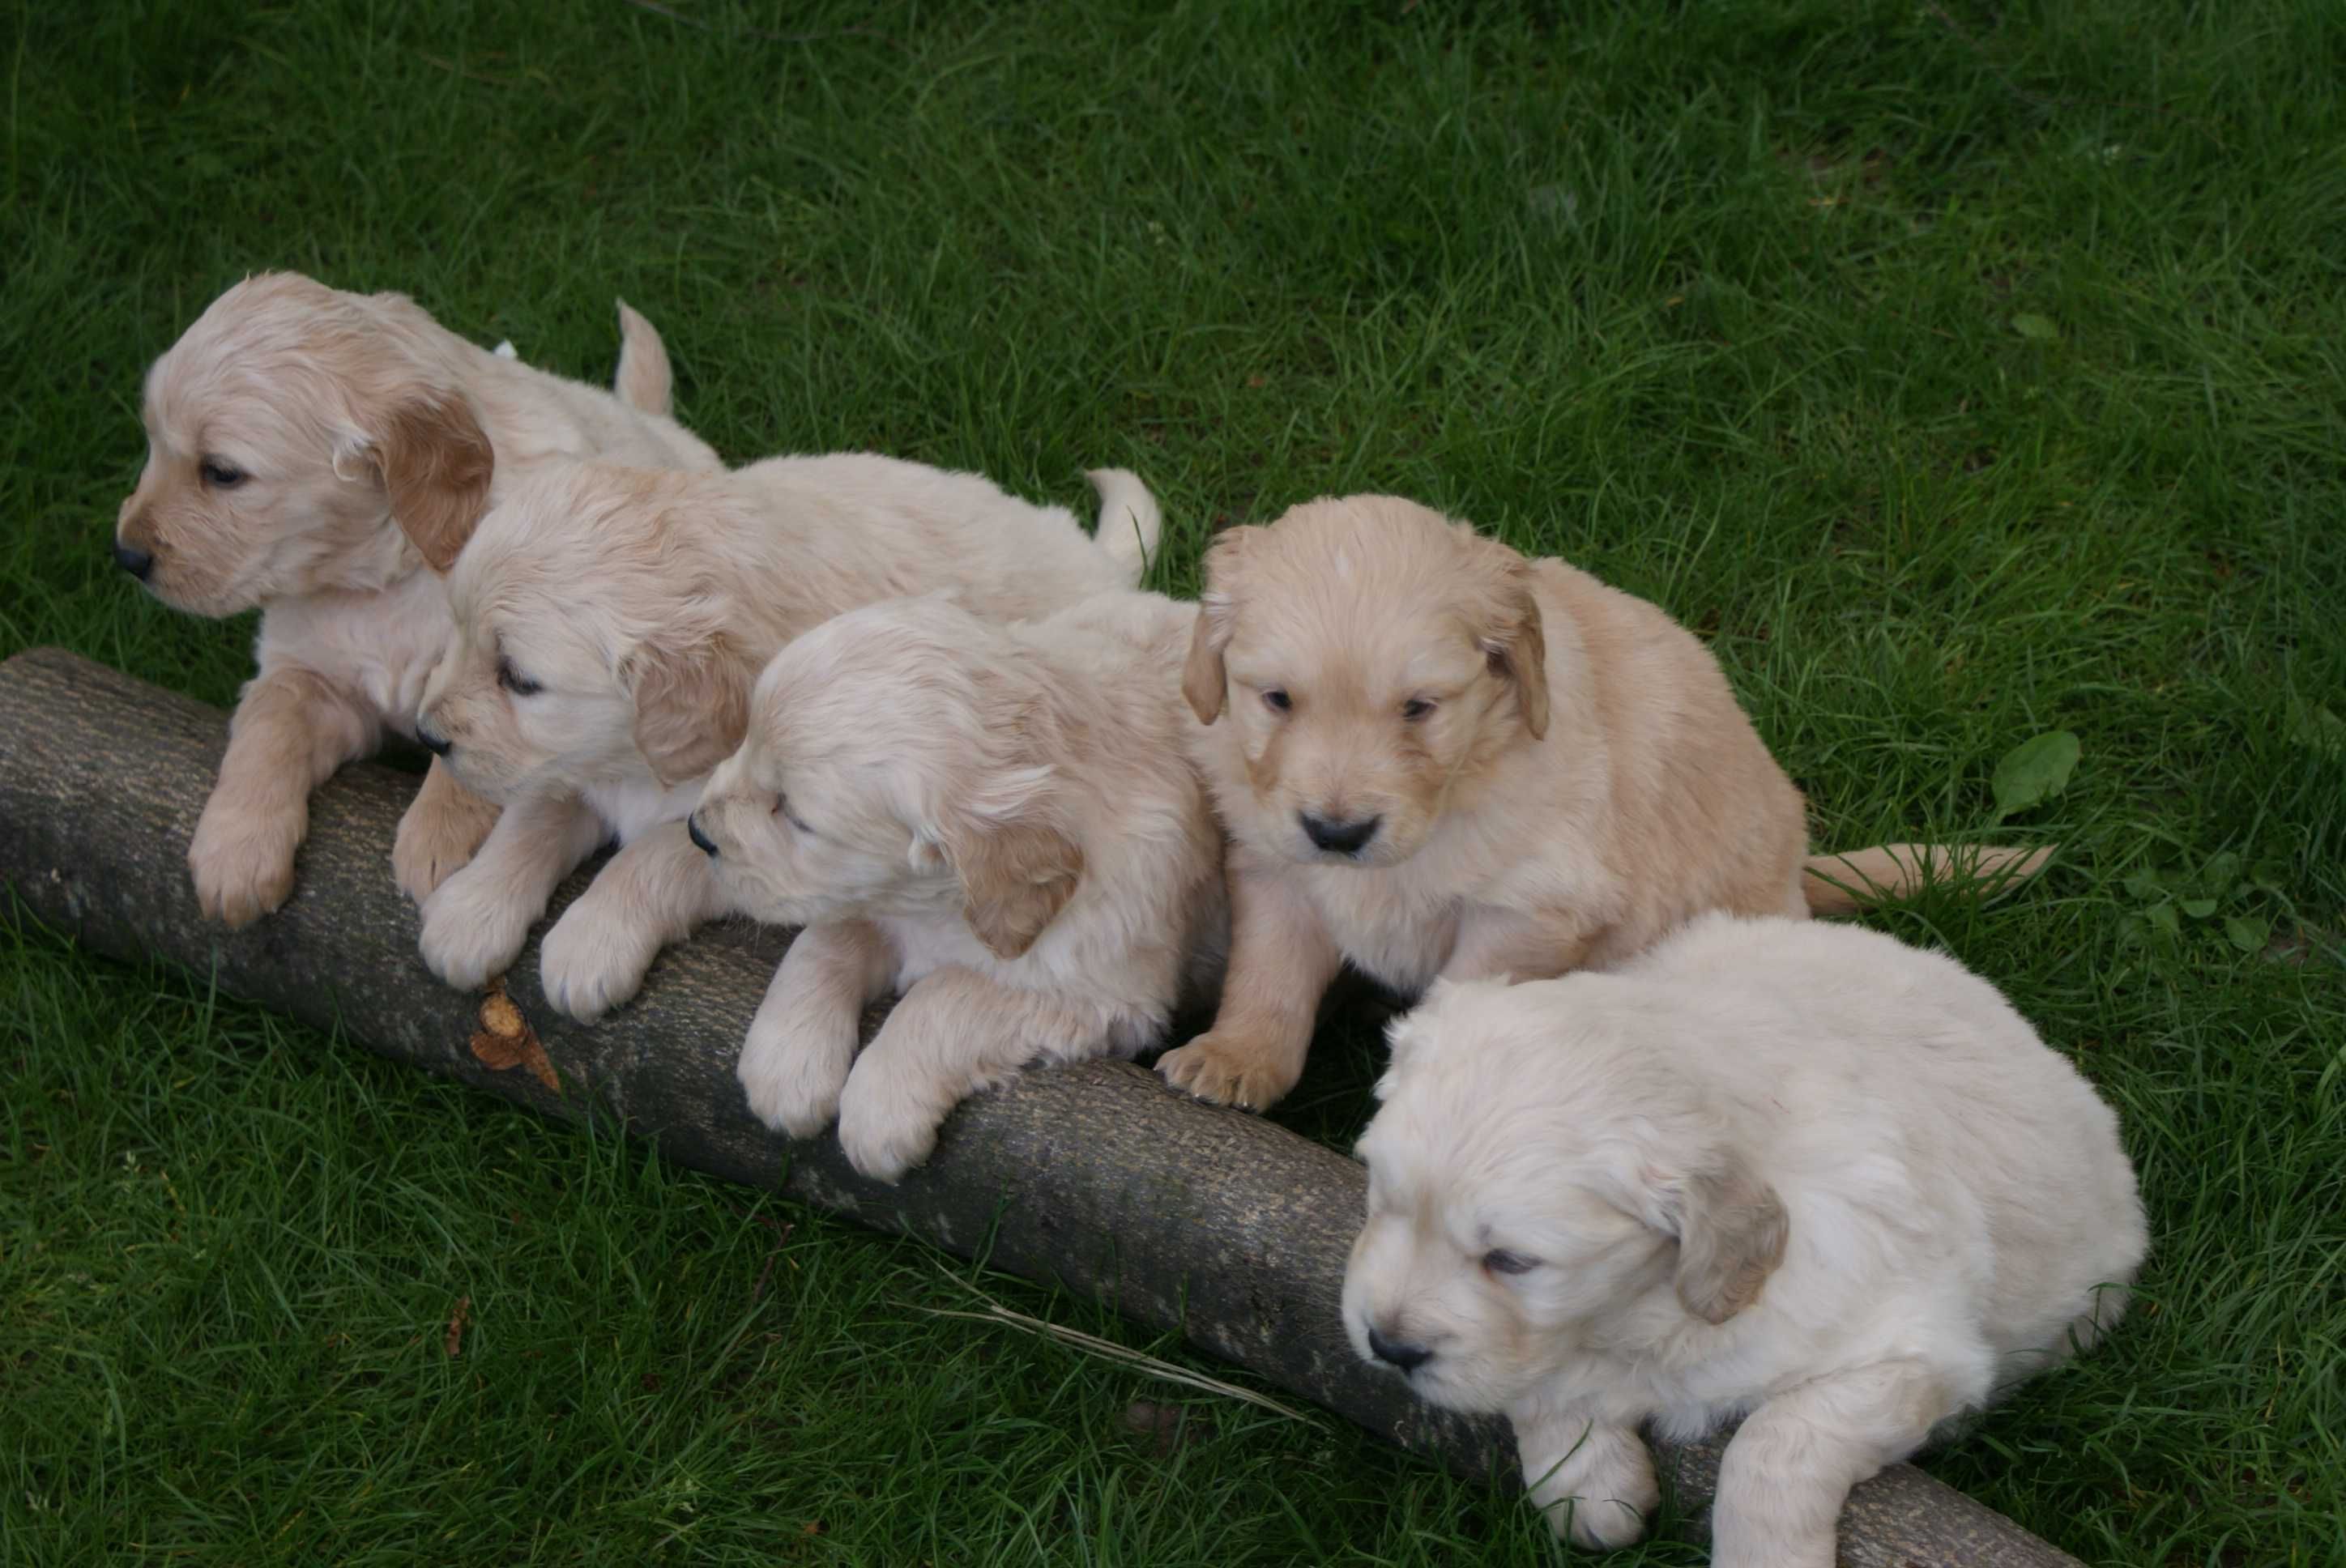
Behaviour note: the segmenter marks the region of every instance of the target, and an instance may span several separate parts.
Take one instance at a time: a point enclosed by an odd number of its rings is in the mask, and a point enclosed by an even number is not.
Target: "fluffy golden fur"
[[[1183,687],[1205,730],[1193,740],[1228,832],[1234,947],[1213,1030],[1160,1060],[1166,1079],[1200,1097],[1262,1109],[1286,1094],[1301,1072],[1321,994],[1344,961],[1405,994],[1441,976],[1537,978],[1619,962],[1702,911],[1805,916],[1952,869],[1951,852],[1897,846],[1810,864],[1801,799],[1749,723],[1708,650],[1660,610],[1552,558],[1534,560],[1413,502],[1368,495],[1298,505],[1272,525],[1229,530],[1211,548]],[[1983,850],[1981,867],[2007,875],[2035,868],[2035,859]]]
[[[2148,1243],[2144,1214],[2114,1114],[1990,985],[1953,961],[1859,928],[1706,914],[1616,971],[1522,984],[1440,984],[1392,1030],[1392,1059],[1359,1152],[1370,1169],[1368,1211],[1346,1272],[1342,1311],[1354,1347],[1433,1404],[1511,1418],[1530,1498],[1578,1545],[1611,1548],[1637,1539],[1659,1492],[1640,1426],[1685,1441],[1746,1416],[1724,1452],[1712,1514],[1713,1561],[1726,1568],[1830,1568],[1837,1516],[1851,1486],[1923,1444],[1934,1427],[2085,1346],[2117,1319]]]
[[[668,417],[669,368],[658,332],[623,303],[619,396],[534,369],[461,340],[402,295],[343,293],[293,273],[256,275],[225,291],[148,372],[143,401],[148,459],[116,524],[116,556],[168,605],[216,617],[260,607],[257,674],[240,700],[219,782],[198,825],[188,858],[200,903],[209,915],[240,926],[279,906],[291,893],[310,791],[343,762],[373,750],[385,730],[411,735],[424,680],[454,632],[440,579],[425,564],[441,542],[467,527],[510,481],[552,457],[610,453],[641,464],[717,468],[716,454]],[[402,887],[419,901],[480,843],[496,812],[434,767],[399,830],[393,865]]]
[[[772,458],[726,474],[656,472],[593,463],[548,469],[497,505],[464,545],[448,583],[459,632],[423,697],[422,733],[464,784],[509,809],[477,856],[424,904],[421,950],[433,971],[457,987],[476,986],[511,963],[561,877],[613,836],[623,849],[546,936],[540,970],[549,1001],[570,1015],[591,1019],[634,994],[658,951],[724,909],[708,866],[682,827],[709,769],[741,742],[757,674],[788,643],[837,614],[895,596],[948,590],[975,615],[1005,619],[1039,615],[1137,582],[1158,533],[1158,505],[1137,478],[1117,469],[1096,472],[1103,520],[1096,541],[1066,508],[1035,506],[981,478],[866,453]]]
[[[1180,759],[1189,720],[1176,676],[1189,610],[1155,595],[1112,593],[1035,622],[995,626],[938,597],[892,601],[841,616],[789,645],[759,680],[745,745],[713,773],[692,822],[734,907],[764,921],[807,927],[786,955],[745,1043],[738,1071],[753,1111],[769,1125],[809,1137],[838,1115],[842,1145],[859,1171],[889,1181],[927,1156],[944,1117],[959,1100],[1028,1064],[1137,1054],[1159,1041],[1186,983],[1209,983],[1226,939],[1220,838],[1202,781]],[[903,997],[862,1055],[856,1054],[863,1007],[891,991]]]

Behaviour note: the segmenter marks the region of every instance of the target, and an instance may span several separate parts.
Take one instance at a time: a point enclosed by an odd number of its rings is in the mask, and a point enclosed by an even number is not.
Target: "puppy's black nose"
[[[1404,1372],[1412,1370],[1429,1360],[1433,1352],[1423,1345],[1389,1339],[1372,1326],[1368,1332],[1369,1348],[1375,1358]]]
[[[698,824],[697,814],[688,816],[687,821],[688,834],[692,843],[708,855],[713,858],[719,854],[718,846],[704,834]]]
[[[1356,853],[1371,840],[1380,825],[1381,816],[1348,821],[1340,821],[1320,817],[1307,811],[1300,813],[1300,823],[1309,839],[1320,849],[1348,855]]]
[[[153,565],[153,557],[150,553],[117,541],[113,547],[112,555],[117,564],[141,582],[148,578]]]
[[[416,731],[417,740],[428,750],[436,756],[445,757],[451,749],[452,742],[420,724]]]

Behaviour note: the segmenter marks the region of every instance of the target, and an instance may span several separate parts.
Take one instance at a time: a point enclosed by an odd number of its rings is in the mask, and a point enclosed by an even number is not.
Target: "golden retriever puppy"
[[[373,751],[386,729],[411,736],[425,678],[449,646],[454,628],[437,567],[454,556],[447,544],[518,476],[553,457],[607,453],[646,465],[718,468],[717,455],[668,416],[671,372],[658,334],[622,301],[617,395],[557,377],[462,340],[402,295],[343,293],[293,273],[255,275],[224,292],[148,372],[143,398],[148,459],[116,526],[114,558],[166,604],[206,616],[260,608],[256,674],[240,695],[219,780],[194,832],[188,860],[205,912],[239,927],[278,907],[291,894],[310,792],[343,763]],[[479,844],[495,813],[434,765],[397,833],[393,866],[402,889],[420,901]]]
[[[1992,986],[1948,958],[1852,927],[1708,914],[1616,971],[1522,984],[1442,984],[1391,1030],[1392,1059],[1359,1152],[1370,1168],[1368,1215],[1347,1268],[1341,1308],[1353,1346],[1435,1405],[1511,1418],[1531,1500],[1579,1545],[1613,1548],[1637,1540],[1658,1488],[1639,1425],[1684,1440],[1744,1417],[1724,1452],[1710,1522],[1719,1568],[1830,1568],[1849,1489],[1923,1445],[1936,1427],[2085,1346],[2118,1319],[2147,1244],[2145,1217],[2115,1115]]]
[[[1533,979],[1621,962],[1698,911],[1797,915],[1857,907],[1836,881],[1879,891],[1953,866],[1952,854],[1897,846],[1807,861],[1803,801],[1746,719],[1711,654],[1660,610],[1554,559],[1533,560],[1413,502],[1369,495],[1304,504],[1271,525],[1227,531],[1210,548],[1184,688],[1206,730],[1196,743],[1231,843],[1232,955],[1213,1030],[1159,1061],[1165,1078],[1200,1098],[1264,1109],[1287,1094],[1301,1073],[1321,994],[1344,961],[1404,994],[1421,992],[1434,977]],[[2009,877],[2040,862],[2011,851],[1978,851],[1980,868]]]
[[[1100,470],[1101,536],[1089,538],[1066,509],[1027,504],[980,477],[863,453],[770,459],[729,473],[642,470],[605,463],[567,464],[533,476],[480,522],[448,579],[458,635],[424,693],[419,735],[465,786],[508,808],[474,860],[423,904],[421,951],[434,973],[471,989],[510,965],[560,879],[614,835],[624,847],[546,936],[540,969],[546,994],[557,1010],[588,1020],[634,995],[658,949],[724,911],[709,867],[683,829],[708,771],[740,743],[757,673],[786,643],[840,612],[901,595],[951,589],[975,613],[1006,619],[1036,615],[1137,582],[1160,527],[1156,500],[1128,472]]]
[[[1209,980],[1226,939],[1219,832],[1202,781],[1182,758],[1188,716],[1175,673],[1188,634],[1189,607],[1154,595],[1111,593],[1035,622],[995,626],[938,596],[892,601],[837,616],[786,647],[758,681],[745,744],[714,771],[689,826],[733,906],[763,921],[807,928],[787,952],[748,1036],[738,1071],[754,1113],[767,1125],[805,1138],[838,1116],[842,1145],[858,1171],[889,1182],[928,1157],[943,1119],[960,1100],[1028,1064],[1139,1054],[1160,1040],[1186,981]],[[867,1003],[892,992],[903,997],[859,1058],[860,1021]]]

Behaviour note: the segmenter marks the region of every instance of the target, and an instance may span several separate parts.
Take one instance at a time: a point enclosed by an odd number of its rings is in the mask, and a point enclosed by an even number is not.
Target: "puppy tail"
[[[621,300],[617,301],[621,337],[621,348],[613,390],[621,400],[643,412],[665,418],[672,414],[672,369],[662,339],[649,321]]]
[[[1124,571],[1127,585],[1137,586],[1155,555],[1161,531],[1161,514],[1156,497],[1136,475],[1124,469],[1096,469],[1086,473],[1099,494],[1100,508],[1095,540]]]
[[[1912,893],[1927,884],[1942,883],[1963,888],[1986,900],[1997,897],[2033,877],[2050,860],[2057,846],[2029,850],[2014,847],[1945,846],[1887,844],[1843,853],[1807,857],[1801,886],[1809,911],[1815,915],[1847,915]]]

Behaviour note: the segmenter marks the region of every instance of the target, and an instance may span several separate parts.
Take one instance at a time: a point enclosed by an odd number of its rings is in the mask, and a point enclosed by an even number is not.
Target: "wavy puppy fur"
[[[2111,1110],[1989,985],[1951,960],[1857,928],[1709,914],[1612,972],[1518,984],[1441,984],[1392,1030],[1392,1061],[1359,1151],[1370,1169],[1369,1213],[1347,1268],[1342,1308],[1354,1348],[1437,1405],[1512,1419],[1528,1493],[1559,1532],[1589,1548],[1636,1541],[1658,1492],[1640,1425],[1685,1440],[1745,1416],[1725,1451],[1712,1514],[1713,1560],[1726,1568],[1812,1568],[1834,1562],[1837,1520],[1851,1487],[1921,1447],[1942,1424],[2088,1344],[2117,1319],[2148,1242],[2136,1182]]]
[[[423,696],[422,728],[460,781],[507,809],[474,863],[450,879],[424,907],[421,949],[434,972],[458,987],[476,986],[511,963],[561,877],[614,836],[623,849],[546,937],[541,971],[549,1001],[570,1015],[590,1019],[633,996],[658,950],[727,909],[707,864],[683,828],[709,769],[741,743],[758,671],[790,641],[840,613],[900,596],[950,590],[973,614],[1002,620],[1040,615],[1136,583],[1159,528],[1155,499],[1130,473],[1101,470],[1102,536],[1089,538],[1066,509],[1030,504],[981,478],[865,453],[773,458],[726,474],[658,472],[604,463],[561,464],[515,488],[470,534],[448,579],[457,636]]]
[[[1660,610],[1555,559],[1532,559],[1405,499],[1366,496],[1307,503],[1269,526],[1231,529],[1210,548],[1183,689],[1205,728],[1195,743],[1229,836],[1233,946],[1221,1011],[1211,1032],[1161,1059],[1167,1080],[1203,1098],[1263,1109],[1287,1094],[1301,1072],[1321,994],[1343,962],[1408,994],[1441,977],[1533,979],[1619,962],[1703,911],[1800,917],[1848,894],[1809,873],[1803,801],[1751,727],[1708,650]],[[1870,850],[1825,869],[1839,882],[1893,874],[1887,856]],[[1951,869],[1953,851],[1909,851],[1923,874]],[[1982,851],[1985,864],[2008,872],[2036,863],[2008,851]]]
[[[658,396],[657,407],[554,376],[465,342],[403,295],[344,293],[293,273],[253,276],[224,292],[148,372],[143,403],[148,459],[116,524],[116,558],[168,605],[215,617],[260,607],[257,673],[240,701],[219,783],[199,823],[188,860],[206,912],[240,926],[279,906],[291,892],[310,791],[342,763],[372,751],[386,730],[411,736],[424,680],[454,633],[444,590],[434,572],[504,484],[553,456],[610,453],[641,464],[717,468],[716,454],[667,416],[668,360],[657,331],[622,303],[621,390]],[[403,889],[420,901],[477,847],[495,811],[434,765],[396,838],[393,866]]]
[[[785,956],[744,1045],[739,1071],[752,1109],[768,1125],[809,1137],[837,1115],[843,1150],[862,1173],[891,1181],[927,1156],[943,1118],[959,1100],[1028,1064],[1137,1054],[1159,1042],[1185,987],[1211,983],[1226,938],[1220,836],[1203,782],[1181,759],[1190,722],[1175,677],[1189,611],[1157,595],[1115,593],[1037,621],[993,626],[938,596],[890,602],[842,615],[785,647],[759,680],[746,743],[712,775],[692,824],[734,906],[763,921],[807,927]],[[855,1054],[862,1008],[889,991],[903,994],[871,1045]]]

